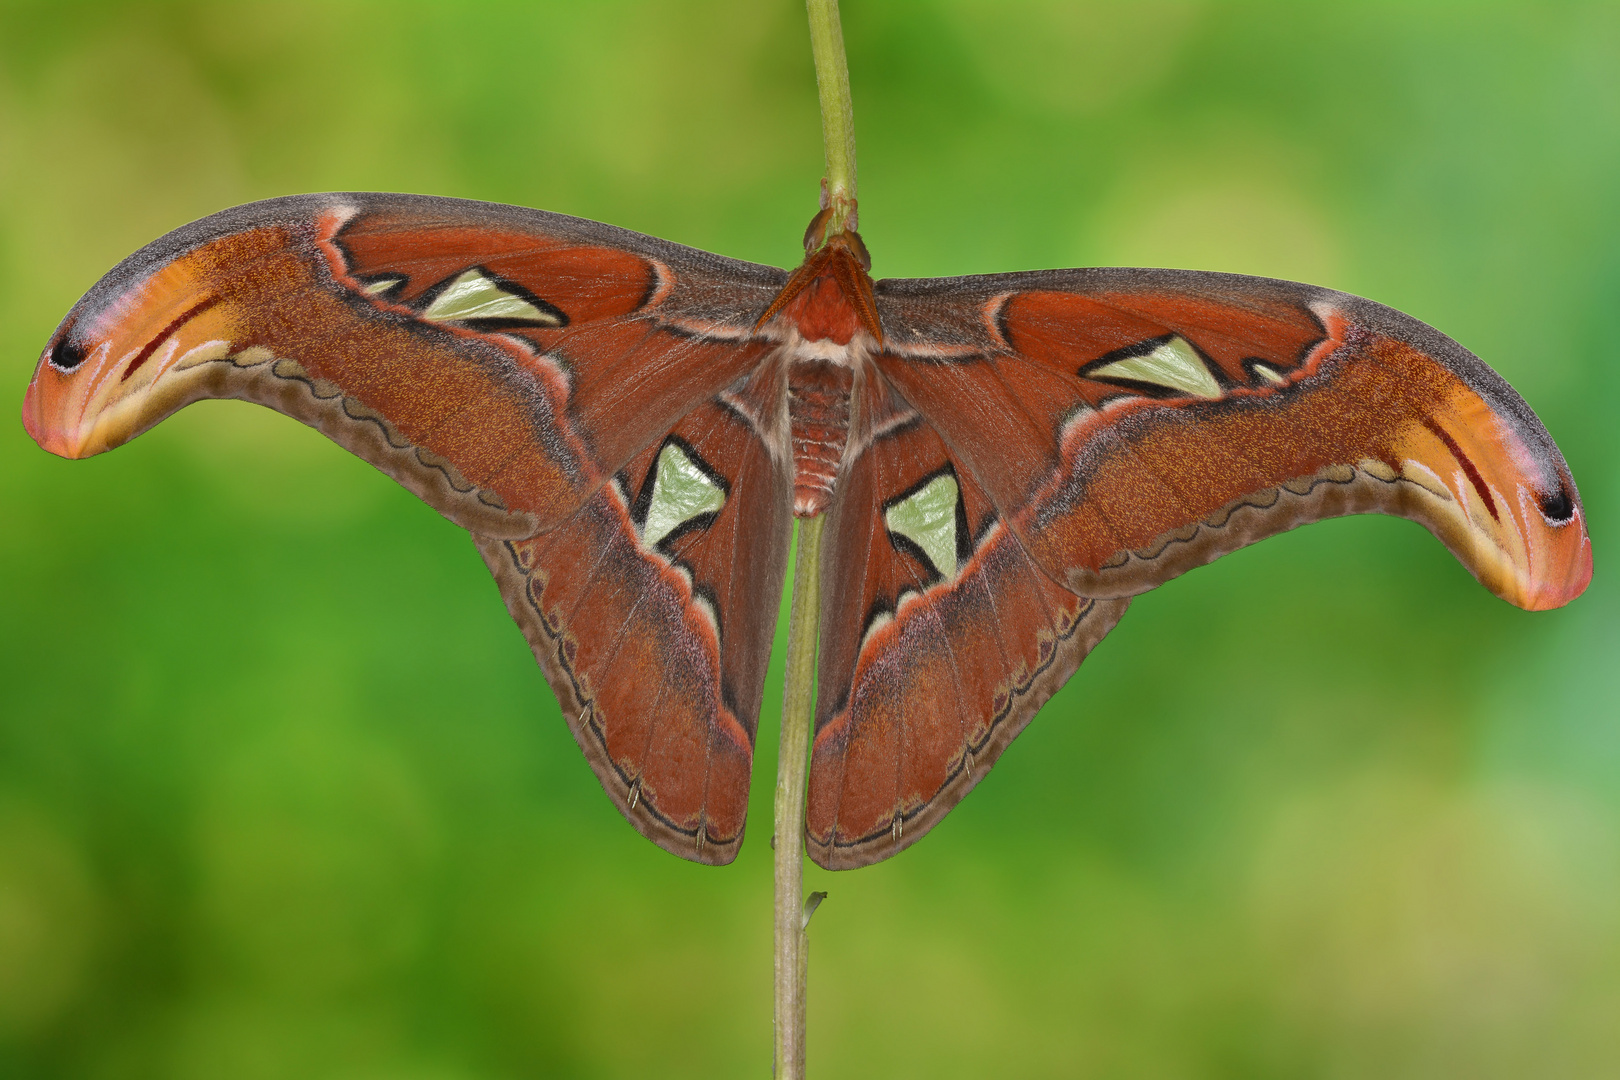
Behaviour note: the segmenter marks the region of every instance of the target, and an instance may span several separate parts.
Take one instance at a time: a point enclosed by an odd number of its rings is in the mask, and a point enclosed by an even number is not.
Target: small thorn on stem
[[[813,915],[829,894],[825,891],[812,891],[805,900],[801,929],[806,930]]]

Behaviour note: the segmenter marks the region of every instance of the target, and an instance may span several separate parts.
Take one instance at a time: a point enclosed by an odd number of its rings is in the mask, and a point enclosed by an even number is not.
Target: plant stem
[[[779,1080],[803,1080],[805,1059],[806,937],[808,914],[803,899],[803,847],[807,759],[814,708],[814,682],[819,613],[819,551],[824,518],[819,516],[799,520],[774,813],[775,990],[774,995],[775,1075]]]
[[[807,0],[811,37],[822,118],[827,171],[825,180],[827,204],[835,211],[827,234],[837,233],[846,225],[856,228],[856,155],[848,71],[837,0]]]
[[[780,1080],[800,1080],[804,1077],[808,921],[824,894],[813,894],[806,903],[803,892],[803,851],[807,766],[814,712],[816,654],[819,629],[820,540],[825,519],[819,516],[799,520],[773,826],[774,872],[774,1075]],[[827,170],[824,185],[826,204],[833,211],[825,235],[856,227],[855,145],[847,66],[837,0],[806,0],[822,117]]]

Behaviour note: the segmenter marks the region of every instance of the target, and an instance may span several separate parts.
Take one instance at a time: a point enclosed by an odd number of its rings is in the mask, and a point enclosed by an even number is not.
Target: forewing
[[[878,367],[984,487],[1002,520],[1053,579],[1086,596],[1131,596],[1240,546],[1313,520],[1347,513],[1385,512],[1426,525],[1491,591],[1525,609],[1561,606],[1583,590],[1591,574],[1590,542],[1574,481],[1554,442],[1528,406],[1502,379],[1461,346],[1414,319],[1363,299],[1305,285],[1225,274],[1161,270],[1074,270],[945,280],[878,282],[877,297],[887,341]]]
[[[786,274],[558,214],[453,199],[367,194],[286,197],[227,210],[170,234],[122,262],[73,308],[43,354],[25,400],[24,421],[40,445],[64,456],[83,457],[119,445],[192,400],[235,396],[270,406],[309,423],[391,475],[459,524],[492,536],[530,536],[567,518],[634,454],[657,440],[693,409],[754,368],[769,347],[749,332]]]
[[[475,537],[513,616],[522,627],[579,744],[610,797],[638,830],[672,853],[704,863],[729,863],[742,840],[753,745],[782,586],[791,527],[791,477],[784,463],[774,460],[748,423],[728,406],[710,402],[625,466],[569,520],[542,535],[517,541]]]
[[[919,839],[981,779],[1009,743],[1119,618],[1129,600],[1088,600],[1054,583],[1003,524],[981,486],[927,424],[916,418],[877,437],[841,474],[828,521],[822,571],[822,627],[816,727],[808,791],[807,840],[811,857],[830,869],[857,867],[889,856]]]

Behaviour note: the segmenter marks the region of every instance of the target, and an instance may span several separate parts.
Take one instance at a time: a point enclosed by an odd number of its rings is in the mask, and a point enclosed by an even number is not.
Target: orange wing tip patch
[[[244,336],[248,315],[222,285],[222,267],[258,264],[287,243],[286,229],[266,227],[211,241],[162,265],[94,308],[79,308],[42,357],[25,403],[24,423],[43,447],[62,456],[86,457],[124,443],[180,406],[203,395],[207,364],[228,357]]]
[[[113,340],[104,340],[72,371],[64,372],[54,364],[42,364],[24,399],[23,421],[31,436],[46,450],[67,458],[85,458],[122,445],[180,407],[201,396],[209,380],[208,366],[231,356],[233,327],[227,324],[228,314],[214,307],[212,318],[199,318],[158,341],[113,357]]]
[[[1411,484],[1423,512],[1409,514],[1428,526],[1491,592],[1521,608],[1539,611],[1564,605],[1584,590],[1591,577],[1591,548],[1583,513],[1567,481],[1552,463],[1539,461],[1523,444],[1513,429],[1490,413],[1486,404],[1470,391],[1461,391],[1437,413],[1405,427],[1396,443],[1401,478]]]

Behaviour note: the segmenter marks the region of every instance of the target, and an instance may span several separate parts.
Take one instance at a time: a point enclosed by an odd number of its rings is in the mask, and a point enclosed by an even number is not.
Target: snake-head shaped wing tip
[[[1520,396],[1502,378],[1461,347],[1424,327],[1397,326],[1406,340],[1380,334],[1368,335],[1365,354],[1393,367],[1410,366],[1431,389],[1429,396],[1404,408],[1389,400],[1388,440],[1375,462],[1362,462],[1361,469],[1376,474],[1385,462],[1398,480],[1399,512],[1428,526],[1495,595],[1525,610],[1546,610],[1563,606],[1582,594],[1592,576],[1592,550],[1585,513],[1569,467],[1546,428]]]
[[[124,443],[157,419],[142,424],[154,380],[152,372],[132,383],[153,350],[128,343],[140,333],[134,326],[114,326],[107,332],[96,332],[96,320],[84,319],[77,309],[54,335],[41,356],[24,398],[22,419],[27,432],[44,450],[69,459],[86,458]]]
[[[229,350],[229,328],[219,325],[221,312],[210,319],[197,319],[202,310],[191,310],[168,323],[197,322],[195,326],[173,325],[162,341],[153,340],[164,328],[148,326],[152,314],[139,311],[102,330],[90,319],[71,320],[58,330],[42,355],[25,394],[21,418],[28,433],[44,450],[68,459],[86,458],[123,444],[182,405],[206,394],[198,393],[196,365],[203,360],[218,360]]]
[[[22,418],[30,435],[47,451],[69,458],[89,457],[127,442],[185,404],[205,397],[242,396],[223,383],[219,362],[247,351],[246,363],[271,359],[269,353],[249,347],[256,297],[280,292],[295,303],[307,283],[288,271],[296,259],[291,233],[335,229],[351,211],[337,196],[294,196],[227,210],[167,234],[126,258],[89,290],[70,311],[42,353],[25,397]]]
[[[1428,514],[1410,514],[1430,527],[1491,592],[1515,606],[1535,612],[1564,606],[1583,593],[1590,581],[1593,569],[1591,544],[1581,507],[1575,500],[1540,497],[1526,483],[1518,487],[1517,507],[1496,506],[1498,517],[1468,520],[1461,493],[1452,507],[1430,507]],[[1488,489],[1495,488],[1489,473],[1482,469]]]
[[[41,385],[41,371],[37,371],[26,390],[22,408],[21,419],[28,434],[42,448],[61,457],[70,458],[80,457],[77,435],[77,425],[66,423],[59,414],[64,411],[57,407],[60,395]],[[58,344],[54,340],[44,356],[49,357]],[[49,361],[43,357],[39,365],[42,370]]]
[[[1572,484],[1564,483],[1552,495],[1537,495],[1521,487],[1521,507],[1514,517],[1523,522],[1525,537],[1520,550],[1500,549],[1481,559],[1480,581],[1500,597],[1524,609],[1533,611],[1550,610],[1566,605],[1584,592],[1593,574],[1593,555],[1583,509],[1572,491]],[[1499,569],[1489,565],[1493,555],[1500,564]]]

